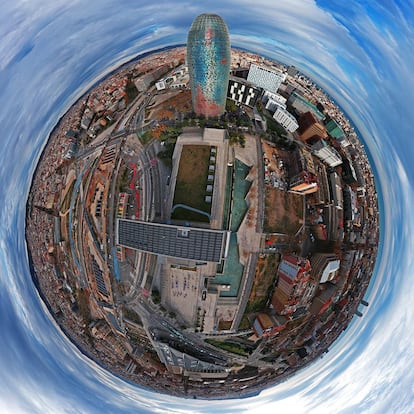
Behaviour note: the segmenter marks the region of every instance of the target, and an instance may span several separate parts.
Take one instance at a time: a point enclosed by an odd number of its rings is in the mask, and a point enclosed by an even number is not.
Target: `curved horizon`
[[[184,1],[137,4],[131,0],[124,0],[121,8],[115,0],[78,2],[36,0],[29,2],[19,1],[4,4],[0,28],[0,86],[2,137],[0,203],[0,244],[1,368],[0,411],[18,413],[162,412],[258,412],[271,409],[295,413],[414,412],[414,375],[410,368],[414,353],[411,337],[414,315],[410,300],[414,295],[413,283],[414,220],[410,211],[413,204],[413,166],[414,146],[411,142],[410,109],[414,96],[414,82],[412,78],[414,35],[413,2],[390,1],[386,9],[372,1],[365,2],[351,1],[345,6],[338,1],[293,0],[286,4],[274,4],[269,1],[213,2],[207,7]],[[24,234],[26,201],[32,177],[47,138],[62,115],[94,84],[122,64],[146,52],[184,43],[191,22],[197,15],[209,11],[218,13],[228,25],[232,45],[294,65],[328,93],[349,118],[358,131],[367,151],[376,180],[380,213],[380,243],[374,274],[365,297],[370,304],[362,318],[355,318],[326,355],[284,382],[250,398],[212,401],[190,400],[150,392],[111,374],[83,355],[60,330],[41,300],[30,278]]]

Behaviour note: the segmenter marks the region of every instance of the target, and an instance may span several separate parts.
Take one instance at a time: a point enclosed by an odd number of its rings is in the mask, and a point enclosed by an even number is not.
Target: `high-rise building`
[[[266,109],[269,109],[267,106],[270,100],[271,102],[270,106],[276,105],[275,109],[270,109],[272,111],[276,111],[277,107],[277,106],[282,108],[285,109],[287,108],[286,101],[287,103],[287,99],[281,95],[276,93],[268,92],[270,91],[265,91],[262,97],[262,103],[266,104]]]
[[[279,106],[278,103],[272,100],[269,100],[267,106],[266,104],[266,108],[270,107],[269,102],[271,103],[275,103],[276,110],[273,116],[273,117],[283,128],[292,133],[297,130],[298,126],[299,126],[295,117],[282,107]]]
[[[223,115],[226,105],[227,89],[229,81],[230,67],[231,60],[230,53],[230,39],[226,24],[222,18],[215,14],[200,14],[193,22],[188,33],[187,44],[187,53],[188,71],[190,78],[191,95],[193,104],[193,111],[198,115],[203,115],[207,117],[213,117]]]
[[[334,168],[342,164],[343,162],[341,157],[335,149],[335,148],[327,144],[326,140],[321,139],[311,146],[311,149],[313,153],[330,167]]]
[[[252,83],[265,90],[273,93],[277,93],[277,91],[282,82],[284,82],[286,78],[286,74],[278,70],[256,65],[257,64],[251,64],[248,75],[247,80]]]
[[[311,102],[307,100],[296,91],[293,91],[290,95],[287,101],[287,106],[293,108],[298,115],[310,111],[318,121],[322,121],[327,117],[321,112],[320,112],[316,105],[312,104]]]
[[[255,87],[243,79],[234,77],[231,76],[229,80],[227,97],[232,100],[239,103],[252,107],[254,106],[261,92],[261,89]]]
[[[292,77],[296,76],[297,72],[297,70],[295,66],[292,65],[288,67],[287,74]]]
[[[309,260],[298,256],[290,255],[283,255],[277,272],[278,281],[272,297],[272,305],[278,315],[288,315],[293,313],[301,306],[307,306],[312,298],[316,287],[314,283],[310,279],[310,274],[311,268]]]
[[[312,268],[311,275],[314,280],[319,283],[325,283],[334,279],[340,267],[340,262],[339,258],[336,254],[332,253],[315,253],[311,258],[311,264]]]
[[[195,19],[192,24],[188,34],[187,47],[187,58],[192,96],[193,109],[196,114],[208,117],[215,117],[224,114],[228,85],[231,59],[229,34],[226,24],[220,16],[213,14],[202,14]]]
[[[325,128],[322,123],[320,123],[314,113],[309,111],[302,114],[298,119],[299,128],[297,131],[301,140],[306,143],[311,144],[317,142],[318,140],[327,138],[327,133]]]

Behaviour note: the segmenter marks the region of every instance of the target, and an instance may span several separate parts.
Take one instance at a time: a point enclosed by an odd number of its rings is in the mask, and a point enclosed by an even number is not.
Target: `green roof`
[[[299,100],[307,106],[308,106],[311,111],[316,115],[323,120],[324,118],[325,120],[325,115],[321,112],[320,112],[316,106],[306,99],[297,93],[293,91],[293,95]]]
[[[329,134],[330,135],[335,138],[340,138],[344,136],[345,135],[343,131],[334,120],[330,120],[326,125],[326,129]]]

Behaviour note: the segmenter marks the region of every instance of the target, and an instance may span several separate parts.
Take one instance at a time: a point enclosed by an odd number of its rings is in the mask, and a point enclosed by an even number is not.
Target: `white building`
[[[325,283],[334,279],[336,273],[339,269],[340,265],[340,260],[333,260],[328,262],[323,270],[319,283]]]
[[[267,103],[270,100],[274,101],[276,103],[280,106],[286,109],[286,105],[287,99],[285,98],[281,95],[277,93],[273,93],[268,91],[264,91],[266,92],[263,95],[262,101],[263,103]]]
[[[287,108],[286,103],[287,100],[283,96],[279,94],[266,91],[263,95],[262,102],[266,104],[265,107],[268,111],[274,112],[276,111],[278,107],[285,109]]]
[[[334,167],[338,166],[342,164],[342,158],[334,148],[326,143],[327,142],[321,139],[313,145],[312,144],[311,150],[315,155],[329,166]],[[350,165],[353,169],[352,163]]]
[[[285,105],[281,105],[279,102],[272,99],[269,99],[266,104],[265,107],[265,109],[269,110],[271,112],[275,112],[278,108],[285,109],[286,109],[286,107]]]
[[[247,81],[252,83],[264,89],[264,90],[276,93],[281,83],[286,79],[286,75],[280,71],[275,69],[269,69],[265,67],[256,65],[257,64],[251,64],[248,75]]]
[[[340,267],[340,261],[338,257],[334,254],[330,253],[316,253],[310,258],[311,264],[311,277],[315,280],[322,284],[333,280],[335,277]]]
[[[188,66],[182,66],[176,69],[167,76],[161,79],[157,82],[155,84],[157,90],[172,89],[183,88],[187,85],[189,80],[188,71]]]
[[[273,116],[274,119],[285,129],[289,132],[293,133],[299,126],[297,122],[295,117],[286,110],[280,107],[279,106]]]
[[[157,84],[155,84],[157,91],[166,89],[167,86],[165,81],[166,80],[162,79],[155,83]]]

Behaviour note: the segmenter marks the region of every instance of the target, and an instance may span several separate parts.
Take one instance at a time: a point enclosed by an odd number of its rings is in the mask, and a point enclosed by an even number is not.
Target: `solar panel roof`
[[[216,262],[220,262],[222,258],[225,244],[225,238],[226,232],[222,231],[153,223],[133,220],[118,219],[118,244],[134,249],[167,256],[199,261]]]

